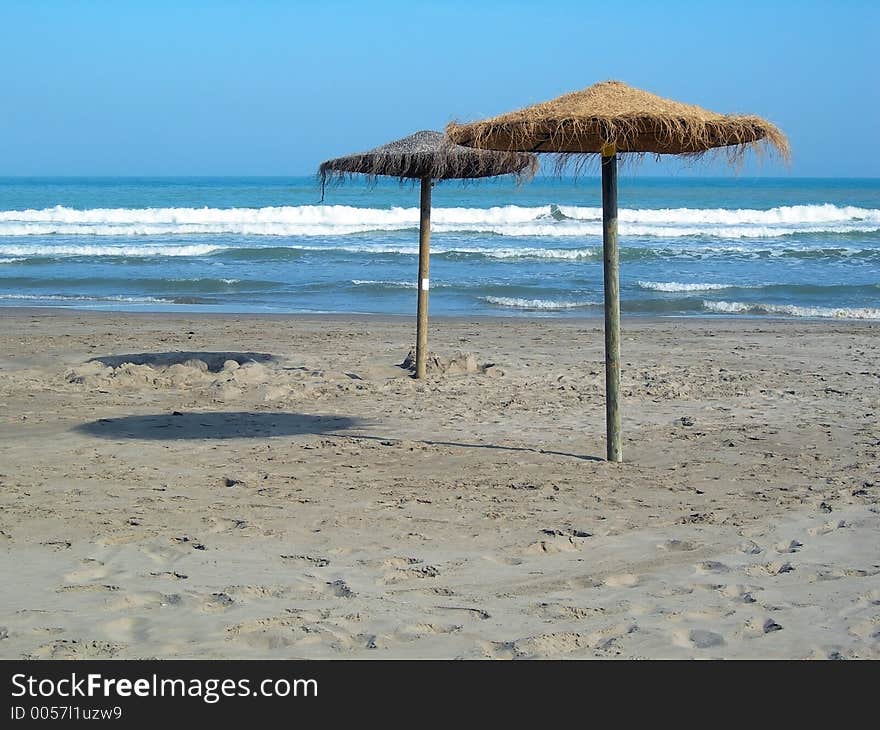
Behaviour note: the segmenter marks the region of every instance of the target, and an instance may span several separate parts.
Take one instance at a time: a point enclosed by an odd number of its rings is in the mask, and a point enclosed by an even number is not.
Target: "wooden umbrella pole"
[[[431,199],[432,179],[424,176],[421,180],[420,212],[418,289],[416,365],[416,378],[424,378],[426,374],[427,342],[427,322],[429,283],[429,263]]]
[[[602,150],[603,250],[604,273],[605,355],[606,381],[606,452],[608,462],[622,462],[620,400],[620,320],[618,236],[617,227],[617,166],[616,149],[614,145],[605,145]]]

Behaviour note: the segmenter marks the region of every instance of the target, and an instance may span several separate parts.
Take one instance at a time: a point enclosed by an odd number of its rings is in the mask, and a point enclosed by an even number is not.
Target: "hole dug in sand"
[[[233,370],[250,362],[264,364],[275,361],[276,357],[268,353],[215,351],[170,351],[165,352],[112,355],[93,358],[88,363],[98,363],[106,367],[115,368],[128,364],[135,365],[145,365],[160,371],[176,365],[195,368],[204,372],[218,373],[224,370]]]

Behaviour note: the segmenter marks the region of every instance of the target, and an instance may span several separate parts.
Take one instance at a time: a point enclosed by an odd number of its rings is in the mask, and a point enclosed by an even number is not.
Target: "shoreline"
[[[380,321],[384,319],[395,322],[411,319],[414,323],[416,314],[356,312],[352,313],[336,312],[279,312],[275,313],[257,312],[193,312],[112,310],[51,306],[4,306],[0,307],[0,313],[9,312],[13,315],[22,315],[124,317],[171,319],[192,318],[220,319],[229,318],[310,320],[315,319],[325,319],[335,321]],[[880,327],[880,320],[837,317],[790,317],[774,315],[742,314],[731,315],[718,313],[710,314],[666,315],[621,313],[622,323],[655,325],[668,322],[721,323],[738,323],[753,325],[762,322],[773,324],[810,325],[837,325],[863,327]],[[518,321],[559,323],[602,324],[603,316],[601,311],[593,315],[515,314],[503,315],[481,314],[463,315],[429,314],[429,322],[452,322],[485,321],[493,323]]]

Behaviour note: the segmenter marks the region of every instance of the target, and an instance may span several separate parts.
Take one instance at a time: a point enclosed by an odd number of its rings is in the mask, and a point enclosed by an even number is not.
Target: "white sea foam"
[[[59,294],[50,295],[34,294],[15,294],[5,293],[0,295],[0,300],[27,301],[46,301],[107,302],[130,303],[162,303],[173,304],[175,300],[146,296],[116,296],[63,295]]]
[[[735,284],[719,283],[691,283],[638,281],[637,285],[643,289],[661,292],[690,292],[720,290],[731,288],[746,288]]]
[[[351,280],[351,283],[356,286],[368,286],[394,288],[399,288],[416,289],[418,285],[414,282],[381,280],[359,280]]]
[[[715,313],[740,314],[746,313],[770,315],[780,315],[796,317],[880,320],[880,308],[836,307],[823,307],[727,301],[708,301],[703,301],[704,308]]]
[[[880,224],[825,225],[791,226],[701,226],[649,225],[630,223],[621,223],[619,227],[620,236],[676,238],[701,237],[733,239],[741,238],[750,239],[776,238],[798,234],[816,234],[820,233],[843,234],[855,232],[880,232]],[[522,237],[578,237],[599,238],[602,234],[602,224],[566,220],[553,223],[543,223],[508,225],[473,224],[464,226],[460,224],[433,225],[434,232],[469,232]]]
[[[880,209],[869,209],[853,206],[838,206],[830,204],[773,207],[767,210],[755,209],[736,209],[714,208],[704,209],[682,208],[650,209],[621,209],[618,213],[618,222],[670,225],[720,225],[724,226],[757,225],[771,226],[780,225],[826,224],[858,222],[880,224]],[[602,208],[559,206],[559,211],[568,218],[601,221]]]
[[[571,260],[601,257],[601,252],[598,248],[548,249],[529,247],[504,247],[500,248],[468,246],[445,246],[439,245],[432,248],[431,255],[477,255],[500,259],[515,258],[533,258],[566,259]],[[391,254],[418,255],[418,246],[373,244],[356,245],[290,246],[277,249],[279,250],[320,252],[321,251],[336,251],[350,253]]]
[[[182,235],[215,234],[285,236],[336,236],[378,231],[394,231],[417,228],[420,214],[417,207],[366,208],[338,205],[307,205],[254,208],[103,208],[79,210],[61,206],[39,210],[0,211],[0,236],[67,235]],[[775,207],[768,210],[744,209],[620,209],[619,214],[620,233],[629,236],[748,238],[776,237],[802,233],[880,232],[880,209],[823,204]],[[568,206],[507,206],[485,208],[437,207],[432,210],[432,225],[436,232],[473,232],[522,237],[601,237],[601,208]]]
[[[505,259],[510,258],[539,258],[572,260],[596,258],[601,255],[597,249],[591,248],[563,249],[519,248],[466,248],[458,247],[448,249],[438,248],[436,253],[459,254],[478,254],[493,258]]]
[[[20,258],[0,258],[0,264],[4,264],[13,263],[23,260]]]
[[[36,245],[20,244],[0,244],[0,255],[21,257],[0,260],[11,263],[29,257],[79,256],[88,257],[118,256],[123,257],[150,257],[154,256],[191,257],[201,256],[223,251],[241,251],[245,253],[250,249],[230,246],[206,244],[183,245],[179,244],[110,245],[90,244],[68,244],[46,245],[42,243]],[[580,259],[598,257],[600,253],[597,248],[547,249],[532,247],[504,247],[498,248],[471,246],[434,246],[432,254],[480,255],[498,259],[517,258]],[[378,244],[344,244],[340,245],[276,245],[269,248],[279,252],[338,252],[360,254],[383,254],[418,255],[418,247],[410,245]]]
[[[152,245],[126,246],[106,246],[85,244],[79,245],[0,245],[0,254],[23,257],[84,256],[110,256],[133,257],[168,256],[199,256],[214,252],[224,247],[206,244],[196,245]]]
[[[263,246],[247,246],[200,244],[156,243],[127,245],[90,243],[73,244],[68,241],[48,246],[43,240],[38,243],[0,244],[0,256],[17,257],[0,259],[0,263],[10,263],[34,257],[195,257],[218,253],[236,253],[241,259],[261,255],[254,252],[274,252],[279,256],[301,253],[340,253],[382,255],[418,255],[418,246],[401,243],[352,243],[343,238],[337,243],[322,243],[318,245],[289,244],[284,240]],[[818,248],[807,245],[713,245],[697,242],[686,246],[664,241],[653,246],[643,244],[624,248],[621,256],[637,258],[650,257],[694,259],[725,257],[763,258],[825,256],[833,258],[865,255],[880,256],[880,248],[872,245],[843,247],[839,246]],[[594,260],[601,257],[601,241],[592,246],[572,248],[543,248],[535,246],[434,245],[432,255],[463,256],[481,256],[498,259]]]
[[[545,310],[549,311],[585,308],[597,306],[600,306],[601,302],[591,301],[558,301],[539,299],[531,299],[504,297],[487,296],[480,298],[486,302],[497,306],[528,310]]]

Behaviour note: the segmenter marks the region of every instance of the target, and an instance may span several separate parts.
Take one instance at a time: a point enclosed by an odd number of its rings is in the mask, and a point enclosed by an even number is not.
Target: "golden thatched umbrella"
[[[780,130],[760,117],[718,114],[696,106],[668,100],[617,81],[607,81],[558,98],[485,120],[468,124],[451,123],[445,131],[452,142],[481,149],[556,153],[559,171],[573,155],[601,154],[603,210],[603,245],[605,316],[607,459],[618,462],[622,460],[620,430],[619,389],[620,380],[618,251],[617,238],[617,153],[700,155],[717,148],[725,149],[729,162],[738,162],[748,148],[776,150],[784,159],[789,155],[788,142]]]
[[[372,180],[380,175],[406,179],[419,179],[421,184],[417,321],[416,378],[425,378],[427,350],[427,312],[429,281],[429,257],[431,190],[434,180],[483,178],[507,174],[527,177],[533,175],[539,165],[535,156],[527,153],[510,151],[504,152],[480,150],[451,144],[442,133],[434,131],[421,131],[412,135],[368,151],[326,161],[321,164],[319,170],[323,186],[328,179],[343,179],[353,174],[361,174]]]

